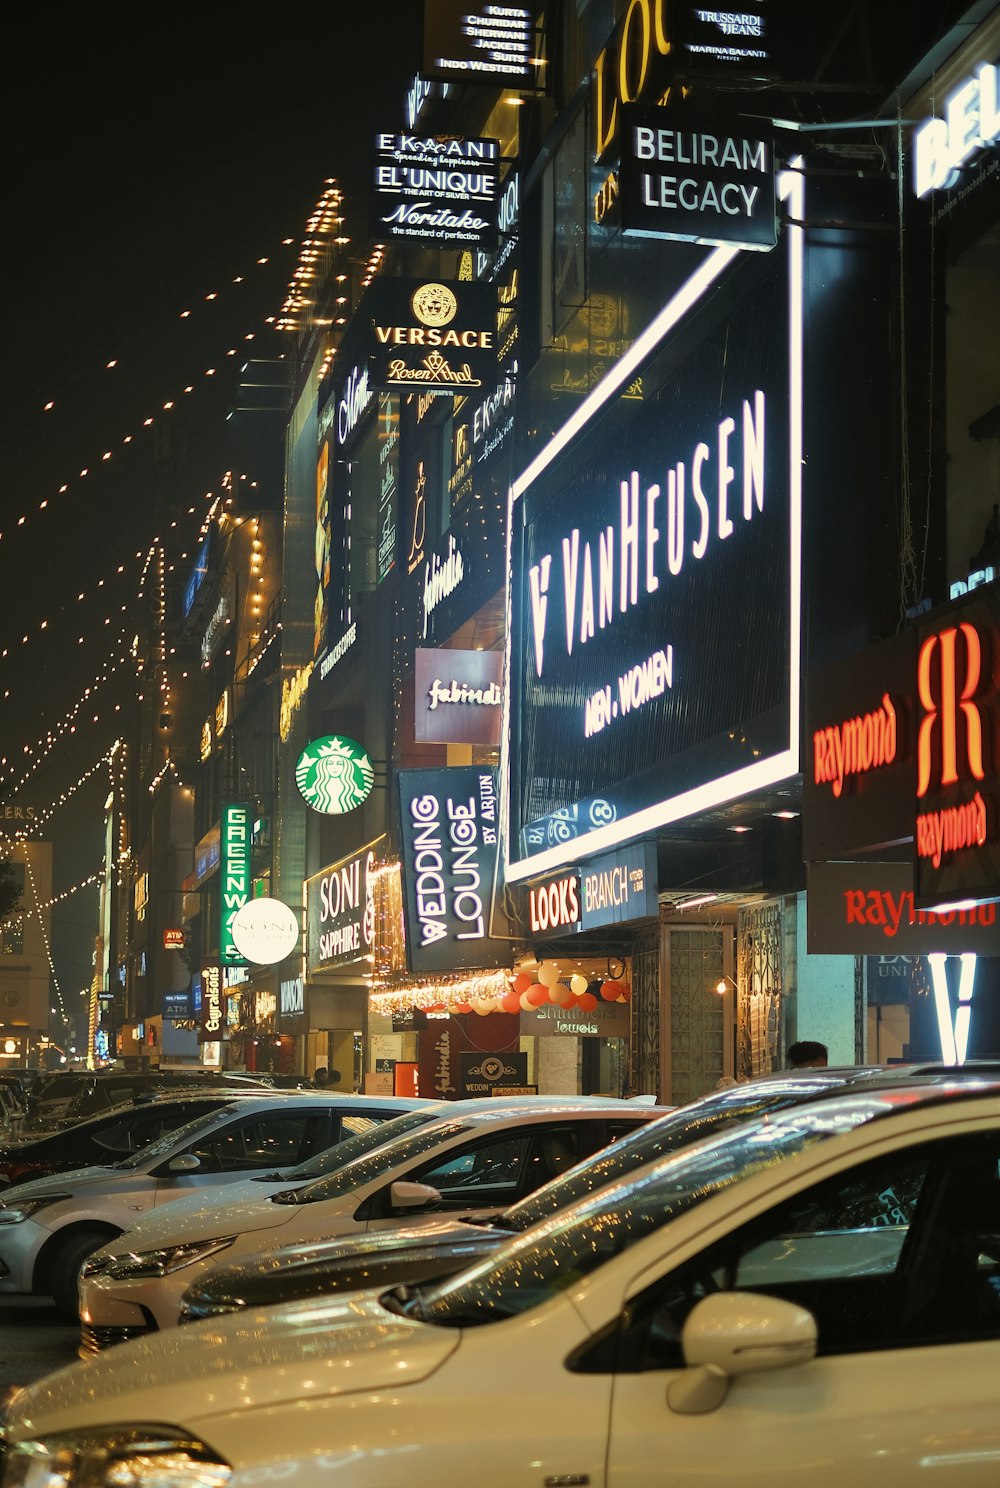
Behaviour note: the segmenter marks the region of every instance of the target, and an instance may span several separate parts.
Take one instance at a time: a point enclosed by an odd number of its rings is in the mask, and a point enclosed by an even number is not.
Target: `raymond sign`
[[[938,911],[920,909],[915,901],[911,863],[836,863],[808,864],[807,925],[807,950],[809,954],[923,955],[941,953],[1000,955],[1000,915],[996,903],[976,905],[964,910]]]

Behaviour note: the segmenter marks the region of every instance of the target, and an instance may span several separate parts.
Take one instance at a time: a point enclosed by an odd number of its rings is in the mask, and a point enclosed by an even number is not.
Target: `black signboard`
[[[373,388],[428,392],[472,393],[497,387],[497,291],[494,285],[477,282],[454,281],[444,282],[392,277],[376,279],[368,291],[364,305],[371,324],[370,359]]]
[[[950,953],[1000,954],[1000,914],[995,903],[939,912],[919,908],[915,900],[913,868],[910,862],[828,862],[808,864],[807,923],[807,950],[809,954],[863,954],[882,957]]]
[[[534,27],[531,9],[526,5],[489,3],[485,0],[425,0],[423,73],[427,77],[457,82],[534,88],[536,80]]]
[[[524,891],[524,930],[533,938],[581,932],[616,923],[624,923],[657,916],[658,908],[656,849],[654,843],[629,843],[554,877],[529,886]]]
[[[670,35],[676,59],[674,69],[684,75],[721,77],[731,84],[774,76],[778,68],[773,31],[767,12],[769,0],[741,0],[739,7],[712,9],[699,4],[694,0],[672,0],[670,7]]]
[[[772,137],[759,129],[746,133],[684,110],[643,107],[623,108],[619,181],[619,203],[622,229],[627,235],[668,238],[711,244],[726,243],[757,251],[774,247],[777,235]]]
[[[615,369],[620,392],[612,403],[600,389],[516,482],[512,532],[511,833],[513,878],[555,869],[798,771],[798,625],[800,462],[794,455],[802,425],[796,368],[802,349],[789,308],[801,304],[800,230],[791,228],[774,254],[756,260],[742,299],[725,307],[720,298],[700,311],[698,344],[683,346],[668,313],[660,317],[662,351]],[[699,304],[694,280],[674,303]],[[712,284],[708,270],[696,276],[699,287]],[[726,250],[717,248],[715,261],[722,273]]]
[[[460,1099],[489,1096],[495,1092],[514,1089],[522,1092],[527,1084],[527,1053],[504,1051],[498,1052],[462,1051],[459,1056]]]
[[[464,766],[434,770],[403,770],[398,775],[407,954],[413,972],[437,972],[501,966],[509,960],[509,946],[488,936],[498,852],[498,799],[496,769]]]
[[[306,965],[310,975],[324,969],[356,962],[371,954],[374,931],[374,907],[372,875],[378,863],[378,852],[383,840],[379,838],[357,852],[330,866],[306,881]]]
[[[412,240],[442,248],[492,248],[496,246],[500,155],[497,140],[423,136],[409,133],[377,135],[371,230],[377,240]]]
[[[169,1021],[185,1021],[194,1018],[193,1000],[190,988],[181,991],[168,992],[162,993],[161,1010],[163,1018]]]

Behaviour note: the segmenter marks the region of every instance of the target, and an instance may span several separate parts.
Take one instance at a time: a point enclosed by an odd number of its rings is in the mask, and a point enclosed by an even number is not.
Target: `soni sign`
[[[524,880],[787,778],[798,770],[801,475],[802,230],[791,225],[741,301],[732,304],[723,293],[701,308],[740,250],[715,248],[514,483],[510,580],[511,688],[506,766],[509,771],[508,880]],[[788,171],[778,185],[794,220],[803,214],[801,173]],[[699,315],[695,349],[674,353],[675,331]],[[642,402],[620,396],[642,378]]]

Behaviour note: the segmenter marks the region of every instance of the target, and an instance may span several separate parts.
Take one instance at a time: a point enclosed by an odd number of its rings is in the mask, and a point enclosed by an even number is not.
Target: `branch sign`
[[[309,806],[324,814],[345,814],[364,803],[372,789],[374,770],[370,756],[360,744],[346,736],[325,736],[310,743],[302,752],[296,765],[296,783],[301,794]]]

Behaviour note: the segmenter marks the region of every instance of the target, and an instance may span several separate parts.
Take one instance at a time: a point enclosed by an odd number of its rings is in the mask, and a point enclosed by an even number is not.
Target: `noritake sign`
[[[461,393],[497,386],[496,326],[497,322],[497,291],[495,285],[461,281],[438,282],[415,279],[379,278],[371,285],[365,300],[372,327],[371,365],[374,388]]]
[[[436,137],[408,134],[378,134],[372,208],[374,237],[381,240],[398,239],[414,240],[438,247],[492,249],[496,246],[500,157],[497,140]]]
[[[413,972],[435,972],[500,966],[510,959],[507,944],[488,937],[498,851],[498,808],[497,775],[494,769],[463,766],[436,770],[406,770],[398,772],[402,860],[408,961]]]
[[[375,926],[374,890],[372,877],[379,860],[378,855],[385,838],[380,837],[362,849],[332,865],[306,881],[306,958],[308,975],[330,968],[355,963],[371,953]]]
[[[756,130],[752,135],[728,130],[679,110],[624,108],[619,190],[622,230],[627,235],[668,238],[710,244],[727,243],[754,250],[773,249],[777,236],[772,139]]]

